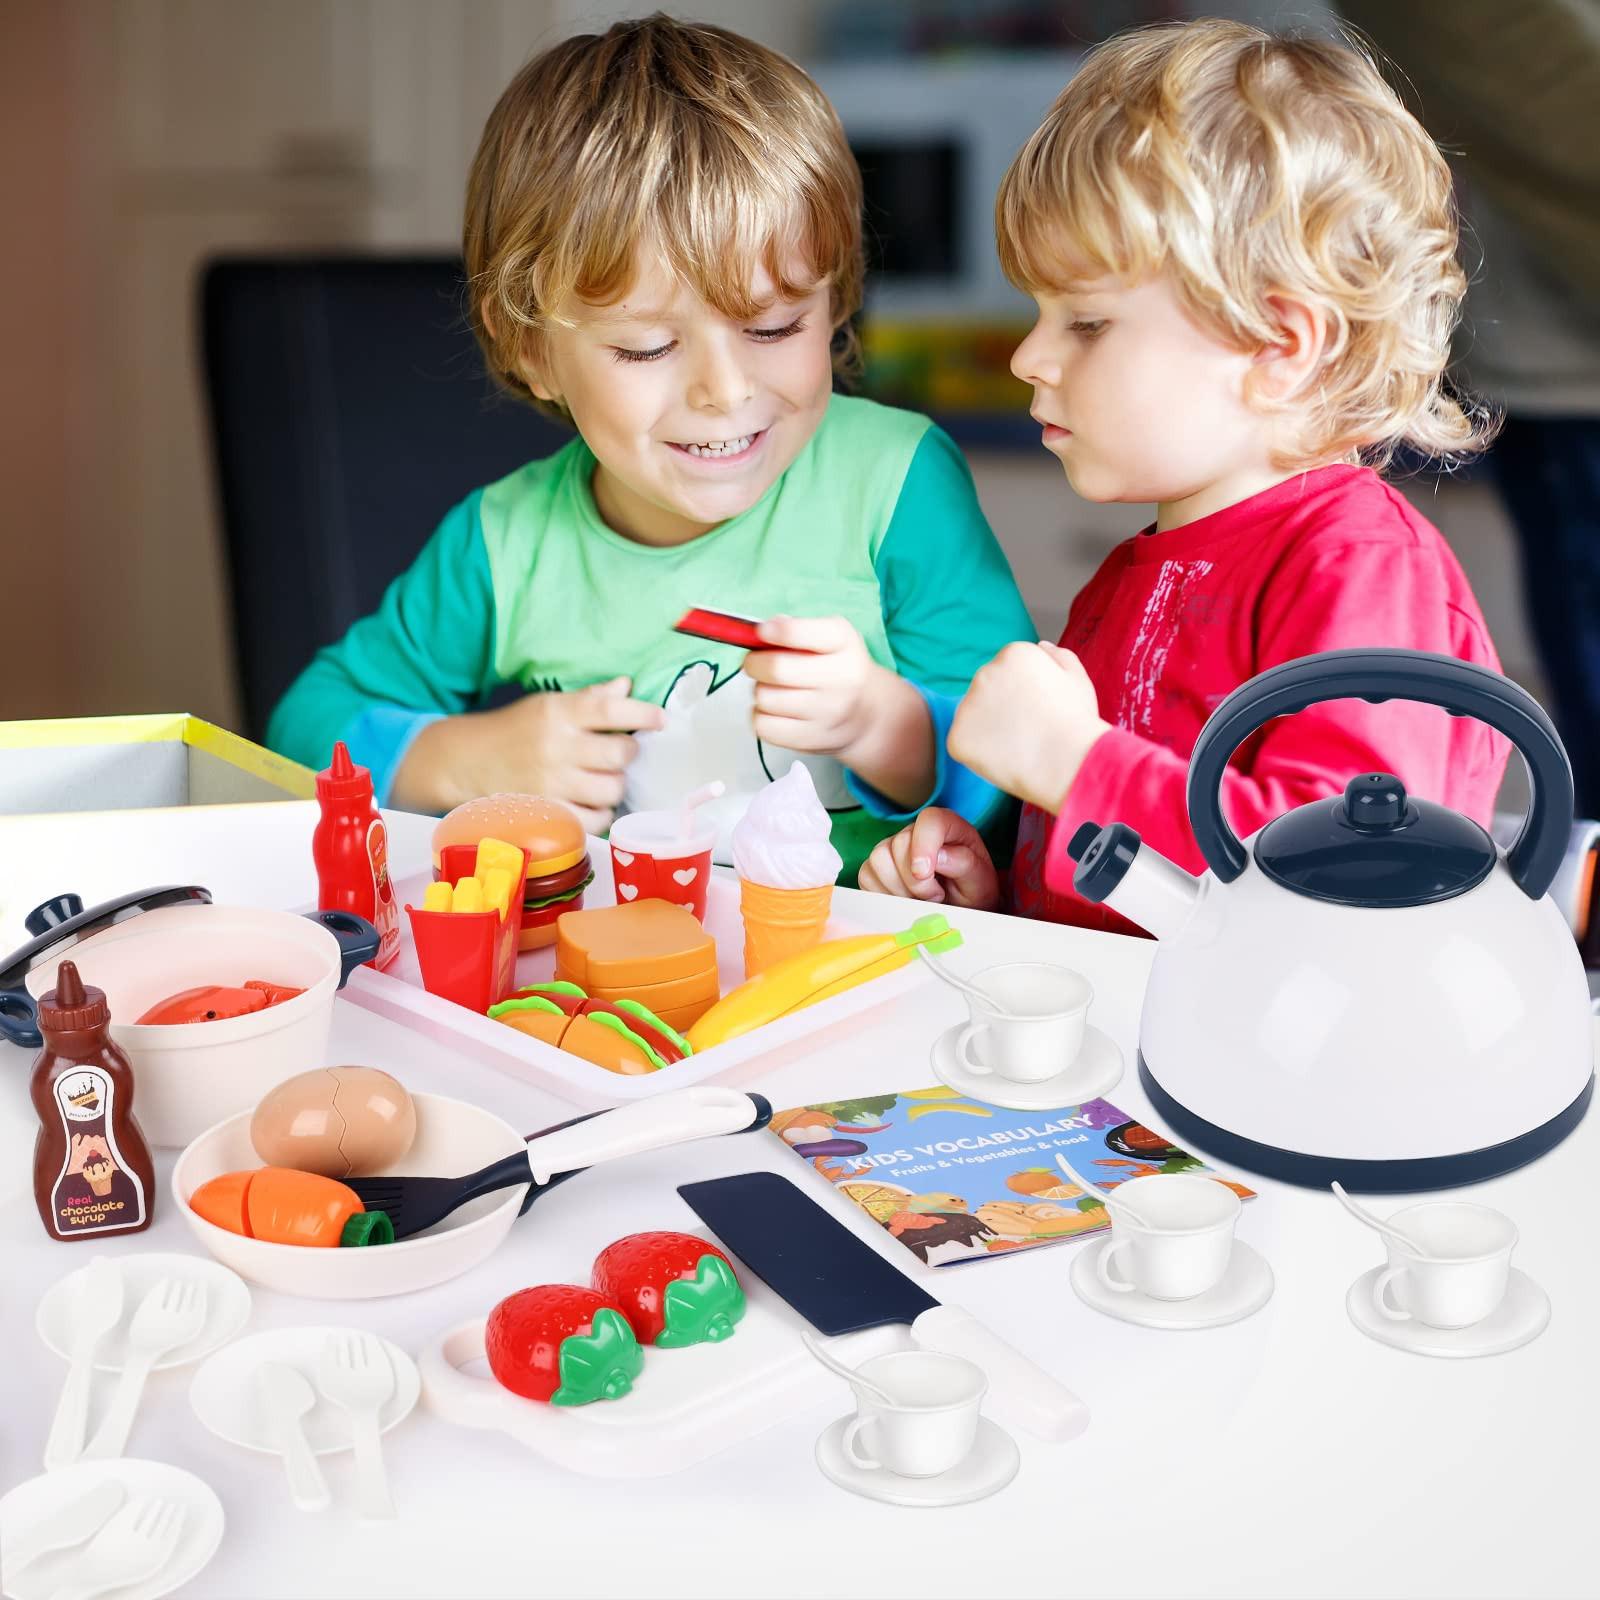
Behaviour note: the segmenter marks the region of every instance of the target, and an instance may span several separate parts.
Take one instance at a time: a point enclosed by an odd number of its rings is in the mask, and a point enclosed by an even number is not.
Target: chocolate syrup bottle
[[[73,961],[59,963],[55,987],[38,999],[37,1024],[45,1045],[34,1066],[30,1090],[41,1125],[34,1152],[34,1192],[42,1220],[51,1237],[64,1240],[132,1233],[146,1229],[152,1220],[154,1176],[150,1153],[133,1113],[134,1075],[130,1061],[109,1036],[109,1009],[104,991],[84,984]]]

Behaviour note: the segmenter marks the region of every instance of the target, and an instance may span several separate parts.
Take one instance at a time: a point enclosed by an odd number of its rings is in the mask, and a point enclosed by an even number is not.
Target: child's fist
[[[953,811],[931,806],[920,813],[910,826],[876,846],[859,873],[858,885],[862,890],[981,910],[996,910],[1000,900],[998,878],[984,840],[969,823]]]
[[[947,742],[950,755],[999,788],[1054,814],[1059,808],[1092,744],[1111,726],[1100,717],[1094,687],[1076,654],[1053,644],[1010,643],[977,673],[955,712]]]

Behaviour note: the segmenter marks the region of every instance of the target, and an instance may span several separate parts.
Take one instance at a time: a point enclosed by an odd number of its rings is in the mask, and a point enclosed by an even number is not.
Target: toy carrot
[[[345,1184],[323,1176],[287,1168],[269,1167],[225,1174],[205,1183],[190,1196],[189,1206],[204,1219],[225,1230],[262,1241],[310,1247],[359,1246],[393,1242],[393,1226],[386,1212],[367,1212],[357,1194]]]

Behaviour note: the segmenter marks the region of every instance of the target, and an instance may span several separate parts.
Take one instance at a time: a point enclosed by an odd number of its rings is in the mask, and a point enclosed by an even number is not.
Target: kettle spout
[[[1074,889],[1087,900],[1106,905],[1161,940],[1171,939],[1183,929],[1199,900],[1200,881],[1142,842],[1136,830],[1118,822],[1102,828],[1087,822],[1079,828],[1068,845],[1068,853],[1077,864],[1073,880]]]

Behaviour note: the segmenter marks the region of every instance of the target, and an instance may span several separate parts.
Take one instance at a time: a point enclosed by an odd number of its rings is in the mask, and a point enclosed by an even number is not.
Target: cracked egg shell
[[[257,1105],[250,1126],[251,1144],[264,1163],[340,1179],[379,1172],[401,1159],[409,1151],[416,1133],[416,1112],[408,1091],[391,1075],[377,1068],[353,1065],[317,1068],[278,1083]]]

